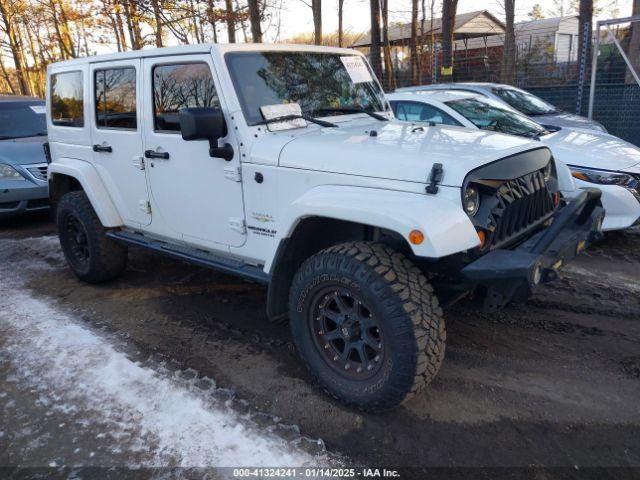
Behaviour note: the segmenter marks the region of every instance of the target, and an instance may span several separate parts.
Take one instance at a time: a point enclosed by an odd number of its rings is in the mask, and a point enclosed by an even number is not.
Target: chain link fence
[[[539,96],[563,110],[588,117],[591,87],[594,91],[592,118],[603,124],[610,133],[640,146],[640,88],[625,58],[637,68],[636,73],[640,74],[640,21],[638,17],[613,23],[604,28],[601,21],[594,30],[593,47],[597,52],[593,87],[590,83],[592,59],[586,57],[586,51],[578,52],[577,24],[571,28],[556,26],[552,31],[548,25],[540,26],[540,31],[529,31],[527,35],[517,35],[515,85]],[[455,42],[452,82],[490,82],[501,83],[502,35],[487,38]],[[441,63],[441,52],[437,43],[432,49],[428,44],[420,49],[418,74],[412,74],[409,52],[397,47],[391,52],[394,68],[392,75],[383,74],[385,90],[391,91],[398,87],[429,84],[441,81],[439,70]],[[585,58],[582,72],[580,58]]]

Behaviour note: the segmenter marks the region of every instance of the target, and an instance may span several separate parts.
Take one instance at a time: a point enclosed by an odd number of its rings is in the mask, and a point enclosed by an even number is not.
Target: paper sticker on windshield
[[[302,113],[300,105],[297,103],[289,103],[287,104],[283,104],[267,105],[260,107],[261,112],[265,120],[272,120],[284,117],[295,116],[300,116]],[[276,121],[266,124],[269,131],[278,131],[296,128],[302,128],[307,126],[307,122],[301,118],[288,119],[290,120]]]
[[[45,114],[45,106],[39,105],[32,105],[34,106],[30,106],[30,108],[34,113],[39,114]]]
[[[344,56],[340,58],[351,79],[355,83],[364,83],[373,81],[371,74],[363,58],[359,56],[351,55],[353,56]]]

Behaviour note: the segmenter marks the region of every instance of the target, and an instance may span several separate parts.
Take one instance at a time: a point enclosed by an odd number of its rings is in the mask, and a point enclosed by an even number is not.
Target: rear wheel
[[[358,242],[338,245],[320,252],[306,261],[297,273],[292,285],[290,298],[291,328],[298,351],[315,379],[330,393],[343,402],[362,410],[379,411],[391,409],[419,391],[435,377],[444,357],[445,331],[442,313],[432,289],[423,275],[404,255],[388,247],[373,243]]]
[[[127,255],[127,248],[106,237],[106,232],[84,192],[80,191],[74,191],[66,194],[62,197],[57,207],[57,228],[62,249],[69,266],[79,279],[91,283],[101,283],[112,279],[120,275],[126,269]]]

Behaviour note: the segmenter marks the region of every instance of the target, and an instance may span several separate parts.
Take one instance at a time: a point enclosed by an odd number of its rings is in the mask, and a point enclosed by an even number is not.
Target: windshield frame
[[[355,103],[349,104],[341,104],[332,113],[333,107],[328,104],[314,110],[302,109],[302,114],[307,116],[320,118],[353,115],[368,115],[367,112],[380,113],[387,113],[392,111],[383,89],[366,58],[360,54],[348,51],[331,50],[327,51],[321,50],[272,50],[267,49],[263,50],[233,50],[224,53],[223,59],[245,120],[248,126],[252,127],[260,125],[263,120],[262,116],[258,119],[255,113],[253,106],[248,104],[242,90],[241,78],[238,77],[232,62],[234,58],[245,56],[270,54],[291,55],[322,55],[338,57],[348,56],[361,57],[371,77],[371,82],[365,82],[369,85],[373,85],[376,92],[371,96],[379,99],[381,109],[375,108],[369,108],[361,112],[340,112],[339,108],[367,108]],[[319,115],[314,114],[317,112],[324,112]],[[352,86],[357,84],[352,82]]]
[[[506,103],[511,107],[526,115],[533,116],[545,115],[557,113],[558,111],[557,107],[543,99],[529,92],[514,87],[506,86],[501,86],[499,87],[492,87],[491,91],[495,95],[502,101]],[[521,97],[522,100],[527,102],[528,107],[518,103],[512,103],[498,92],[512,92]],[[543,110],[535,105],[532,104],[532,98],[534,102],[539,102],[549,109]]]
[[[443,103],[476,127],[481,130],[519,136],[526,138],[538,138],[550,132],[541,125],[522,114],[518,113],[506,108],[501,108],[492,102],[488,102],[483,99],[473,96],[461,98],[452,100],[448,100]],[[505,131],[499,128],[493,129],[487,128],[489,125],[482,126],[468,116],[463,109],[455,108],[460,104],[466,102],[474,102],[481,104],[487,108],[500,113],[505,118],[511,119],[514,123],[518,123],[525,129],[529,129],[531,133],[529,136],[526,132],[517,133],[513,131]],[[534,126],[540,128],[532,128]]]
[[[33,131],[27,131],[27,134],[13,135],[7,135],[11,132],[4,132],[1,125],[0,128],[0,140],[8,140],[41,136],[46,136],[47,134],[46,112],[41,114],[33,112],[33,116],[42,120],[41,128],[39,128],[35,120],[33,122]],[[7,110],[27,110],[33,107],[39,107],[46,108],[46,104],[43,100],[13,100],[5,102],[0,102],[0,110],[6,111]],[[22,133],[17,131],[14,133]]]

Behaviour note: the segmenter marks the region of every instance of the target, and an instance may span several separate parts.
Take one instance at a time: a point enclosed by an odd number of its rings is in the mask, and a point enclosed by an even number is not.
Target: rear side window
[[[459,126],[461,124],[445,112],[433,106],[427,104],[415,102],[410,102],[396,101],[391,103],[396,117],[400,120],[416,122],[432,122],[436,124],[454,125]]]
[[[180,131],[179,116],[179,110],[184,108],[207,107],[219,107],[219,100],[209,66],[205,63],[191,63],[187,64],[177,64],[157,66],[153,68],[154,114],[154,129],[158,131]]]
[[[133,67],[99,70],[95,72],[95,103],[96,127],[101,128],[114,128],[135,130],[137,126],[136,109],[136,73]]]
[[[84,127],[83,80],[82,72],[77,71],[55,74],[51,75],[51,89],[50,93],[51,103],[51,117],[53,125],[72,127]]]

